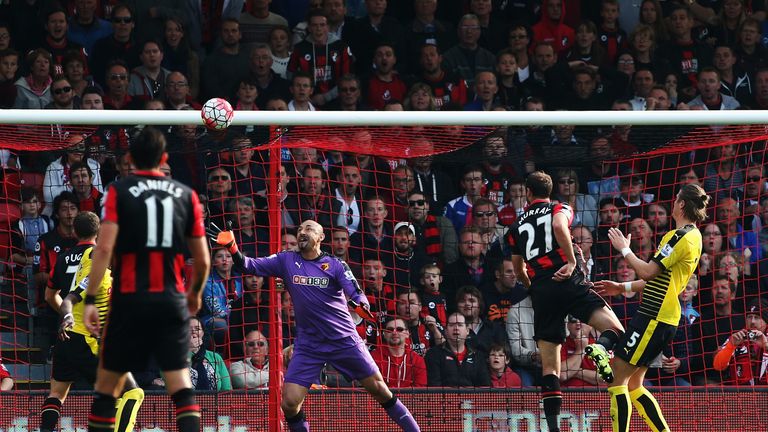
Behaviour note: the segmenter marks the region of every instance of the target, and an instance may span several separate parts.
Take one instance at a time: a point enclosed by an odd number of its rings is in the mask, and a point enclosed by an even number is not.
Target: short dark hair
[[[553,184],[551,177],[543,171],[535,171],[526,178],[525,187],[530,190],[534,198],[549,198],[552,192]]]
[[[35,198],[40,199],[40,195],[39,191],[35,188],[31,187],[22,187],[20,190],[20,198],[22,203],[28,202]]]
[[[79,200],[73,192],[69,191],[63,191],[58,195],[54,198],[53,205],[53,214],[57,215],[60,207],[62,203],[66,201],[72,203],[79,209]]]
[[[88,211],[84,211],[79,213],[74,219],[73,226],[75,233],[79,240],[86,240],[95,237],[99,231],[100,221],[99,217],[95,213]]]
[[[153,169],[159,166],[166,147],[166,140],[164,135],[157,129],[151,126],[147,126],[131,141],[129,149],[133,162],[137,169]]]
[[[457,291],[455,299],[457,304],[467,295],[472,295],[478,299],[478,305],[481,316],[485,313],[485,304],[483,296],[480,290],[476,286],[472,285],[463,285]]]
[[[85,169],[87,172],[90,178],[93,178],[94,174],[92,170],[88,164],[87,161],[83,160],[78,162],[74,163],[70,166],[70,173],[72,173],[80,169]]]

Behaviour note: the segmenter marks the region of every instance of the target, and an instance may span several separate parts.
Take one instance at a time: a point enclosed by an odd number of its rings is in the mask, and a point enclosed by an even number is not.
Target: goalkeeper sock
[[[552,432],[559,432],[559,416],[562,403],[562,394],[558,376],[550,373],[549,375],[543,376],[541,380],[541,398],[544,411],[549,431]]]
[[[175,392],[171,397],[175,406],[175,412],[177,428],[179,432],[199,432],[200,428],[200,408],[195,399],[194,389],[186,388]]]
[[[611,397],[610,406],[610,413],[612,421],[612,428],[613,432],[629,432],[629,426],[632,409],[628,387],[625,385],[619,386],[609,387],[608,391]]]
[[[658,404],[656,400],[652,395],[645,387],[642,386],[629,393],[633,405],[649,427],[655,432],[669,432],[669,428]]]
[[[144,399],[144,391],[140,388],[135,388],[125,392],[117,403],[116,423],[115,432],[128,432],[132,431],[134,426],[139,409]]]
[[[40,432],[52,432],[59,420],[62,403],[58,398],[48,397],[45,401],[41,409],[41,413]]]
[[[623,334],[624,333],[614,328],[610,328],[604,330],[595,342],[605,347],[606,351],[612,351],[616,345]]]
[[[88,418],[88,428],[89,432],[114,432],[115,416],[115,408],[116,400],[113,396],[96,392],[91,407],[91,412]]]
[[[381,404],[387,413],[387,414],[394,422],[400,426],[403,431],[410,432],[417,432],[421,430],[409,410],[395,395],[388,401]]]
[[[291,417],[286,417],[285,419],[288,426],[290,432],[308,432],[310,431],[309,427],[304,411],[300,410],[297,414]]]

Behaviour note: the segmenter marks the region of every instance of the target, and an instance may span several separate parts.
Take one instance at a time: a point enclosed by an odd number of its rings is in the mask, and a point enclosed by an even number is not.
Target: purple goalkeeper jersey
[[[296,345],[316,345],[318,349],[324,348],[324,342],[359,337],[355,326],[351,318],[347,304],[347,298],[359,303],[369,303],[347,264],[335,257],[324,253],[314,260],[304,259],[299,252],[285,251],[267,257],[257,258],[245,257],[244,273],[270,277],[280,277],[291,295],[295,314],[297,332]]]

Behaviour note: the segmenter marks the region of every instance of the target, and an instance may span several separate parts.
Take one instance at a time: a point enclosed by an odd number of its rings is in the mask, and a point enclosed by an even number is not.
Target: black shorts
[[[128,301],[114,302],[111,306],[101,343],[101,357],[102,365],[105,369],[116,372],[142,371],[147,369],[150,359],[154,358],[161,371],[169,371],[189,368],[189,312],[185,303],[169,301],[160,301],[146,302],[132,299]]]
[[[90,346],[86,343],[85,336],[72,332],[68,332],[70,339],[65,341],[57,339],[53,353],[52,378],[61,382],[73,382],[83,379],[91,384],[95,383],[96,373],[98,362],[98,357],[93,352]]]
[[[565,320],[569,313],[581,321],[587,323],[594,311],[607,305],[604,299],[591,289],[591,285],[586,284],[580,273],[575,273],[569,280],[561,282],[555,281],[548,277],[544,277],[533,282],[530,289],[530,293],[534,312],[534,340],[542,340],[558,344],[564,343],[566,336]]]
[[[648,366],[657,358],[664,348],[670,344],[676,334],[677,326],[672,325],[660,322],[645,315],[637,313],[631,320],[625,333],[616,346],[614,350],[614,355],[635,366]]]

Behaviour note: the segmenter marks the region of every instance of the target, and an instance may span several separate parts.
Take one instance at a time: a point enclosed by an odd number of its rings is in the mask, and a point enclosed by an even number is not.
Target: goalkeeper
[[[66,398],[73,382],[80,378],[84,378],[91,384],[95,384],[98,361],[98,340],[92,336],[83,323],[83,294],[88,284],[88,278],[91,268],[91,257],[100,225],[99,217],[91,212],[81,212],[74,218],[73,227],[78,238],[78,245],[91,246],[84,250],[83,255],[74,277],[70,291],[61,304],[60,311],[62,318],[59,333],[59,340],[55,346],[53,354],[53,367],[49,394],[41,408],[40,432],[50,432],[56,429],[62,405]],[[139,408],[144,398],[144,392],[136,383],[131,374],[128,374],[121,398],[117,400],[117,408],[115,432],[132,431]],[[109,308],[109,295],[112,279],[108,272],[100,286],[95,300],[102,326]]]
[[[299,227],[298,238],[299,252],[287,251],[260,258],[245,257],[239,252],[232,231],[222,231],[214,225],[208,230],[213,242],[228,249],[231,253],[235,264],[242,268],[244,274],[282,278],[294,304],[297,335],[295,340],[293,356],[286,372],[281,404],[290,432],[309,431],[308,423],[301,408],[309,388],[319,375],[324,364],[328,363],[348,378],[358,380],[363,386],[385,409],[388,415],[405,431],[420,431],[419,427],[410,412],[391,392],[384,381],[363,340],[359,337],[349,312],[347,297],[360,316],[373,321],[368,302],[347,264],[335,257],[321,252],[320,246],[325,234],[320,224],[312,220],[303,222]]]

